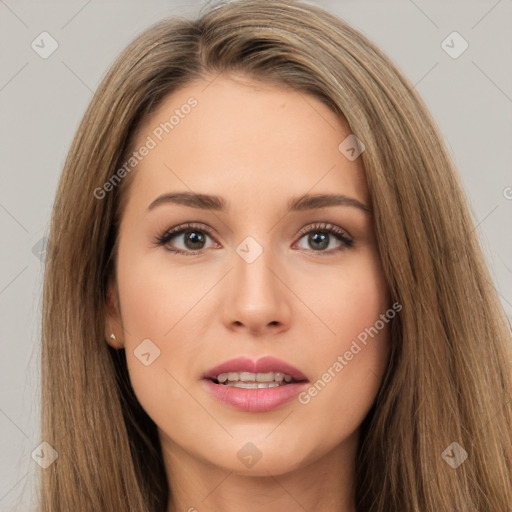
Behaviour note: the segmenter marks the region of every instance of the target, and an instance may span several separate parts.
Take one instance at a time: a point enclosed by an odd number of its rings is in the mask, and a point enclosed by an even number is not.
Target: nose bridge
[[[276,298],[276,289],[275,277],[272,270],[272,266],[277,266],[276,259],[268,242],[265,248],[252,237],[248,237],[237,247],[234,267],[234,273],[235,281],[241,295],[248,295],[255,301],[262,303]]]
[[[269,243],[264,244],[259,242],[253,237],[247,237],[237,246],[233,261],[233,269],[229,292],[229,298],[226,303],[225,320],[231,324],[242,324],[254,330],[270,325],[287,323],[289,315],[289,307],[286,289],[276,275],[281,267],[277,256],[272,250]]]

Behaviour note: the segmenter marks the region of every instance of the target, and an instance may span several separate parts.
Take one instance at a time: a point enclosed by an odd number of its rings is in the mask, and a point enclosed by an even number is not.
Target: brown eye
[[[175,253],[186,255],[195,255],[207,248],[206,244],[211,235],[209,231],[206,227],[197,227],[189,224],[184,226],[179,226],[166,232],[157,239],[157,245],[164,246],[168,250]]]
[[[205,242],[205,237],[203,233],[197,230],[188,230],[183,233],[184,239],[184,243],[187,247],[189,249],[193,250],[202,249]]]

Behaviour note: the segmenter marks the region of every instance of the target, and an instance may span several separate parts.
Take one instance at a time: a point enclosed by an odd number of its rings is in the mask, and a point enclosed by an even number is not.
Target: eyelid
[[[344,235],[347,240],[350,239],[351,242],[353,242],[353,238],[348,231],[334,224],[329,223],[321,221],[317,221],[310,224],[300,230],[297,236],[301,237],[306,234],[312,231],[317,230],[322,231],[327,231],[341,235]]]
[[[336,248],[328,250],[316,251],[312,249],[307,249],[305,253],[316,258],[327,257],[337,255],[342,252],[353,247],[354,243],[354,238],[344,229],[334,224],[327,222],[319,221],[321,222],[314,222],[301,229],[298,235],[298,239],[297,244],[306,234],[313,232],[318,232],[322,231],[335,238],[340,242],[340,246]]]
[[[157,235],[153,245],[160,246],[165,246],[170,239],[180,235],[189,230],[196,230],[205,232],[209,237],[215,240],[212,229],[205,224],[193,222],[186,222],[186,223],[178,225],[165,231],[162,235]],[[170,252],[174,252],[182,254],[188,254],[192,255],[200,253],[204,249],[196,251],[191,250],[185,251],[179,249],[175,249]]]
[[[163,236],[180,233],[187,230],[192,230],[194,229],[206,232],[208,235],[212,235],[213,231],[210,227],[205,224],[193,222],[186,222],[186,223],[178,225],[165,231]]]

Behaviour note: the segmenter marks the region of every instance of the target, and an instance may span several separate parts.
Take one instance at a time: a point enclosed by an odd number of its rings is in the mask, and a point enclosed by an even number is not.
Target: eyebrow
[[[148,211],[153,210],[159,206],[166,204],[175,204],[199,209],[223,212],[227,211],[227,203],[223,198],[219,196],[189,192],[165,193],[156,199],[148,206]],[[347,206],[359,209],[368,214],[371,210],[368,206],[356,199],[342,194],[307,194],[288,200],[288,212],[302,211],[306,210],[323,208],[335,206]]]

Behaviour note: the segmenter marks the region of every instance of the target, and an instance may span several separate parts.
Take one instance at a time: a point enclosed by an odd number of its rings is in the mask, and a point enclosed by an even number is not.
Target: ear
[[[105,300],[105,340],[112,348],[119,349],[124,348],[124,339],[119,304],[117,287],[114,279],[109,279]]]

